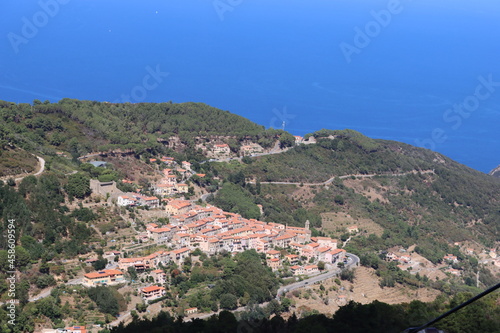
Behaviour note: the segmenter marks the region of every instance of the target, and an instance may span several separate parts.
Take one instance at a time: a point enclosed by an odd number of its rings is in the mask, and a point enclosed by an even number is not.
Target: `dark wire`
[[[419,327],[410,329],[407,333],[415,333],[423,329],[428,327],[446,317],[466,306],[479,299],[494,291],[499,288],[500,288],[500,283],[499,283],[494,286],[477,295],[474,297],[459,305],[450,310],[438,317]]]

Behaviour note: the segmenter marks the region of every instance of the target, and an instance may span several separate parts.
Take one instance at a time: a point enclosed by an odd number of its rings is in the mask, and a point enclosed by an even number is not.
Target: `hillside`
[[[344,213],[354,217],[354,221],[369,219],[384,229],[384,234],[373,246],[374,251],[394,246],[409,246],[416,243],[418,251],[435,262],[453,247],[453,243],[471,241],[483,247],[495,247],[500,238],[500,180],[466,167],[438,153],[397,142],[370,139],[352,131],[332,131],[330,138],[318,136],[316,145],[300,145],[282,154],[260,157],[248,164],[226,164],[212,163],[211,168],[228,179],[239,174],[250,182],[258,181],[261,194],[256,194],[252,184],[246,184],[249,198],[257,204],[263,204],[265,220],[302,225],[307,214],[317,227],[321,226],[318,216],[325,213]],[[343,228],[332,235],[339,237],[346,230]],[[295,215],[301,210],[305,213],[300,218]]]
[[[56,103],[45,103],[35,100],[34,104],[18,104],[0,101],[0,146],[4,146],[8,143],[30,150],[37,150],[43,153],[52,153],[56,150],[65,151],[76,157],[97,151],[105,151],[113,149],[131,149],[137,152],[160,153],[166,149],[163,143],[174,137],[178,139],[180,144],[194,151],[196,140],[203,142],[222,136],[227,140],[232,138],[236,140],[248,138],[257,141],[263,146],[270,147],[274,141],[273,137],[280,132],[266,130],[261,126],[235,114],[217,109],[201,103],[159,103],[120,104],[64,99]]]
[[[36,157],[22,149],[17,149],[9,146],[5,146],[4,148],[0,150],[0,179],[4,179],[12,176],[16,176],[24,174],[28,174],[35,171],[38,163]]]
[[[492,170],[490,171],[489,175],[491,175],[495,177],[499,177],[500,179],[500,165],[498,166]]]
[[[439,254],[447,250],[446,245],[436,252],[436,243],[427,244],[430,237],[448,245],[456,242],[471,241],[492,248],[499,239],[500,182],[490,176],[461,165],[438,153],[397,142],[371,139],[353,130],[321,130],[305,137],[313,136],[317,144],[299,145],[283,153],[253,158],[242,163],[235,161],[228,163],[209,163],[198,166],[200,172],[236,183],[238,190],[225,186],[215,202],[228,210],[249,211],[253,218],[258,217],[257,203],[263,205],[264,220],[300,225],[308,218],[314,227],[322,227],[321,213],[344,212],[358,219],[369,219],[384,229],[386,239],[392,239],[394,244],[410,245],[415,241]],[[198,103],[118,104],[64,99],[57,103],[43,103],[35,100],[34,105],[0,102],[0,116],[3,120],[0,129],[2,146],[14,145],[49,156],[48,167],[54,171],[68,173],[77,167],[76,162],[56,155],[56,151],[67,152],[67,156],[77,157],[91,152],[115,149],[123,151],[130,149],[136,158],[168,153],[180,153],[180,158],[192,161],[205,159],[199,143],[212,141],[227,142],[235,149],[246,140],[260,143],[263,147],[270,147],[281,132],[266,129],[239,116]],[[20,159],[8,159],[12,170],[4,170],[3,174],[15,174],[24,170],[18,164],[26,165],[25,171],[32,172],[34,162]],[[254,185],[238,181],[238,174],[248,181],[260,182],[258,194]],[[118,172],[127,175],[126,162]],[[284,184],[264,184],[267,182],[283,182]],[[173,148],[172,141],[180,146]],[[210,191],[217,190],[212,184]]]
[[[313,236],[328,236],[349,252],[358,255],[364,268],[341,284],[332,278],[324,282],[331,294],[324,290],[287,295],[305,315],[326,306],[348,292],[350,299],[363,303],[383,298],[388,303],[407,301],[425,289],[418,298],[429,301],[438,294],[451,298],[465,291],[474,293],[495,283],[500,271],[490,257],[500,242],[500,179],[473,170],[438,153],[399,142],[372,139],[352,130],[323,130],[307,135],[307,143],[296,143],[290,133],[265,128],[239,116],[198,103],[116,104],[65,99],[53,104],[35,101],[34,105],[0,102],[0,171],[7,176],[24,176],[37,170],[35,154],[45,158],[45,171],[38,176],[29,176],[18,182],[0,182],[0,230],[6,233],[9,218],[16,222],[17,269],[23,282],[18,289],[26,327],[35,324],[28,311],[35,311],[37,322],[48,321],[61,326],[63,322],[83,322],[89,314],[110,322],[116,312],[98,311],[90,299],[85,300],[85,311],[76,304],[63,306],[57,292],[77,289],[62,284],[104,265],[102,255],[119,249],[123,254],[109,256],[110,261],[127,256],[147,255],[168,245],[152,243],[145,235],[147,223],[170,223],[163,207],[116,206],[116,198],[91,193],[90,179],[116,182],[122,192],[154,195],[151,185],[162,178],[167,168],[190,189],[164,198],[188,198],[202,205],[206,201],[228,212],[240,214],[245,218],[278,223],[289,226],[304,226],[309,219]],[[181,313],[190,305],[210,311],[217,308],[220,294],[231,289],[240,304],[250,304],[250,290],[259,283],[248,283],[248,262],[236,268],[229,253],[209,257],[198,249],[198,255],[190,254],[188,263],[165,267],[169,280],[166,285],[170,299],[161,304]],[[271,300],[278,284],[289,278],[288,271],[273,272],[260,262],[265,253],[252,253],[251,257],[261,280],[268,274],[268,284],[258,301]],[[105,291],[111,299],[115,298],[131,310],[138,306],[130,295],[151,278],[142,274],[143,280],[123,291]],[[7,237],[0,240],[0,267],[7,268]],[[43,289],[56,286],[51,295],[38,302],[29,301]],[[411,263],[398,265],[391,256],[410,256]],[[105,167],[96,167],[84,162],[97,158],[109,164]],[[241,146],[261,148],[241,158]],[[214,145],[225,142],[223,154],[214,153]],[[6,299],[7,284],[0,284],[0,298]],[[456,256],[458,262],[450,263],[443,257],[448,254]],[[295,253],[297,249],[279,248],[282,253]],[[234,299],[225,297],[231,308],[237,307]],[[82,261],[87,258],[100,258],[90,265]],[[181,161],[191,162],[187,173]],[[84,288],[77,292],[89,296]],[[168,158],[176,162],[167,165]],[[129,280],[134,275],[127,270]]]

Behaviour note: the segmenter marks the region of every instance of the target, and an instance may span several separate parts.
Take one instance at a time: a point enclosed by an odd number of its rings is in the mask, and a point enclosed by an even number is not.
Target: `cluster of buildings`
[[[448,254],[443,257],[443,260],[448,263],[458,263],[458,257],[452,254]]]
[[[188,193],[188,185],[184,183],[179,183],[176,174],[173,173],[174,169],[167,168],[163,170],[163,177],[159,181],[155,183],[152,187],[154,194],[164,196],[169,196],[180,193]],[[184,160],[181,164],[182,167],[176,168],[175,171],[184,179],[185,179],[192,175],[191,164]]]
[[[393,252],[390,252],[386,254],[386,260],[390,261],[394,261],[399,263],[402,264],[409,264],[412,262],[411,257],[410,255],[397,255],[397,254]]]
[[[148,224],[144,236],[154,244],[167,246],[173,250],[160,250],[146,256],[118,259],[118,269],[106,270],[85,274],[83,284],[87,286],[106,285],[116,284],[124,281],[123,272],[127,271],[129,267],[133,267],[139,272],[150,270],[155,284],[162,285],[166,282],[168,277],[161,267],[167,267],[171,262],[181,265],[191,252],[197,248],[209,255],[225,252],[235,253],[253,249],[260,253],[265,253],[268,266],[274,271],[282,270],[286,265],[294,275],[312,274],[318,272],[318,265],[311,265],[301,266],[302,261],[310,263],[321,261],[330,264],[343,261],[345,257],[345,250],[337,248],[337,240],[326,237],[311,237],[308,220],[305,227],[293,227],[271,222],[267,223],[253,219],[247,219],[238,214],[226,212],[219,208],[212,206],[203,207],[186,200],[170,199],[164,207],[171,222],[167,225],[161,226],[154,223]],[[165,291],[162,287],[150,286],[140,290],[141,294],[146,301],[164,296]],[[282,255],[276,248],[283,249],[288,249],[295,254]]]
[[[264,150],[260,145],[253,143],[249,143],[251,144],[241,146],[239,151],[241,156],[246,156],[256,154],[260,154],[264,152]]]
[[[228,144],[222,143],[224,144],[214,144],[212,148],[212,151],[216,154],[222,155],[226,155],[230,153],[230,148]]]
[[[128,194],[121,195],[117,197],[117,206],[147,206],[151,208],[155,208],[159,207],[160,203],[159,197],[151,196],[147,196],[137,193],[126,193]]]
[[[159,160],[171,167],[176,167],[175,169],[169,168],[165,168],[162,172],[162,177],[159,181],[152,185],[152,190],[155,195],[162,196],[171,196],[177,194],[188,193],[189,187],[186,183],[178,182],[178,174],[183,181],[193,175],[193,171],[191,169],[191,162],[183,161],[179,164],[171,157],[164,156]],[[146,196],[139,193],[128,193],[117,196],[117,206],[147,206],[151,208],[156,208],[160,206],[160,199],[155,196]],[[149,162],[157,162],[157,159],[153,158]],[[122,182],[128,182],[130,181],[124,180]]]
[[[296,254],[289,254],[282,257],[281,255],[281,251],[271,250],[266,252],[266,257],[267,265],[274,271],[282,269],[285,263],[289,266],[290,272],[294,275],[311,275],[319,272],[318,265],[299,265],[303,262],[312,262],[322,261],[329,264],[333,264],[343,262],[345,258],[346,252],[344,249],[337,249],[337,240],[326,237],[311,237],[311,243],[306,244],[302,244],[294,242],[289,244],[289,248],[295,250]]]
[[[226,143],[215,143],[210,145],[201,144],[196,147],[203,150],[204,150],[207,155],[214,158],[221,157],[227,157],[231,155],[231,150],[230,146]],[[258,144],[250,141],[245,141],[240,147],[237,155],[242,156],[247,156],[251,155],[264,153],[264,148]]]
[[[268,223],[252,219],[246,219],[238,214],[226,212],[219,208],[212,206],[203,207],[186,200],[169,200],[164,208],[171,222],[163,227],[153,223],[147,225],[147,229],[144,237],[159,245],[166,245],[176,250],[170,251],[159,251],[145,257],[137,258],[119,258],[119,269],[126,269],[132,265],[138,270],[157,268],[159,264],[166,265],[171,261],[181,264],[191,251],[197,248],[209,255],[213,255],[223,251],[235,253],[253,249],[261,253],[274,253],[272,257],[268,258],[268,265],[274,270],[281,269],[285,259],[292,266],[298,263],[301,259],[309,261],[323,261],[327,263],[334,263],[344,259],[345,251],[337,248],[337,240],[326,237],[311,237],[308,220],[304,228],[288,226],[276,223]],[[292,249],[297,254],[281,258],[280,252],[273,252],[275,248]]]

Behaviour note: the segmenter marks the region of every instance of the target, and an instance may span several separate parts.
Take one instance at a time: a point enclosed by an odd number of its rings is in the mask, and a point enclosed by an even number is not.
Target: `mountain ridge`
[[[499,177],[500,179],[500,165],[490,171],[489,174],[490,175],[495,177]]]

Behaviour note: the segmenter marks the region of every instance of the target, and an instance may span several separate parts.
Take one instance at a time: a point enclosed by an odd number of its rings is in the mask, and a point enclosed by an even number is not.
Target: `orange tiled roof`
[[[149,287],[142,288],[142,292],[148,293],[149,292],[160,290],[165,290],[165,288],[164,287],[154,286],[147,286]]]
[[[113,275],[123,275],[122,271],[111,269],[110,270],[106,270],[95,272],[88,273],[84,275],[86,277],[90,279],[98,278],[103,277],[107,277]]]

